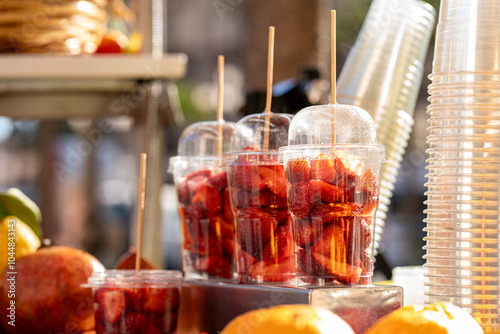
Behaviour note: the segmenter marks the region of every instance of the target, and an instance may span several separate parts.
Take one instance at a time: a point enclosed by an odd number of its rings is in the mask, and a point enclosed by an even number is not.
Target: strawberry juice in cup
[[[88,279],[88,286],[93,289],[95,308],[96,334],[137,334],[141,333],[170,334],[176,331],[180,299],[180,288],[183,281],[181,272],[165,270],[140,270],[138,277],[135,270],[109,270],[101,273],[95,273]]]
[[[235,226],[235,248],[238,277],[240,283],[268,283],[288,285],[295,279],[295,266],[292,225],[286,198],[286,180],[283,166],[279,161],[279,155],[278,148],[287,141],[288,128],[292,115],[270,113],[267,150],[264,150],[266,137],[266,113],[246,116],[236,124],[232,141],[232,147],[234,151],[224,154],[224,160],[228,175],[228,185]]]
[[[169,171],[174,175],[174,183],[176,188],[181,229],[183,268],[186,279],[202,279],[231,280],[235,279],[234,251],[234,230],[233,217],[230,205],[227,174],[222,165],[222,157],[217,156],[218,128],[218,122],[202,122],[196,123],[185,129],[179,141],[178,150],[180,155],[169,159]],[[229,149],[234,123],[224,122],[222,151]]]

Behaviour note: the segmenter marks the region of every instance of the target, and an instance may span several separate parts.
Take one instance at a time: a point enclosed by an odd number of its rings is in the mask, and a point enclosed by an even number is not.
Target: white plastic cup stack
[[[381,179],[380,200],[377,215],[375,238],[375,248],[378,248],[394,186],[413,125],[413,115],[422,80],[424,65],[429,43],[435,20],[435,9],[422,0],[374,0],[371,6],[355,44],[351,50],[338,80],[337,93],[337,102],[359,106],[369,112],[375,122],[378,143],[386,146],[387,163],[382,166]]]
[[[429,87],[430,103],[427,111],[430,116],[427,140],[429,147],[426,221],[426,261],[428,294],[426,302],[449,301],[467,310],[482,326],[487,333],[500,328],[500,80],[500,2],[493,0],[442,0],[439,23],[437,29],[433,72],[430,76],[432,83]]]

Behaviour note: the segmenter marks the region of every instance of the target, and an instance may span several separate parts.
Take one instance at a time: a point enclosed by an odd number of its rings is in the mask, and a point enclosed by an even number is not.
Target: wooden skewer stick
[[[218,143],[217,148],[218,156],[222,158],[223,146],[223,108],[224,86],[224,56],[220,55],[218,57],[218,88],[217,111],[218,133]]]
[[[271,113],[272,91],[273,77],[274,55],[274,47],[275,27],[270,25],[269,30],[268,53],[268,60],[267,83],[267,91],[265,113],[266,113],[265,126],[264,149],[266,152],[269,148],[269,126]]]
[[[146,167],[146,160],[147,156],[146,153],[141,153],[140,175],[140,179],[139,202],[138,218],[137,233],[137,246],[136,259],[135,264],[136,276],[140,275],[139,274],[141,263],[142,242],[143,222],[143,216],[145,196],[145,189]]]
[[[335,145],[336,123],[336,114],[335,110],[336,100],[336,11],[332,9],[331,14],[331,103],[333,107],[333,116],[331,128],[331,143]]]

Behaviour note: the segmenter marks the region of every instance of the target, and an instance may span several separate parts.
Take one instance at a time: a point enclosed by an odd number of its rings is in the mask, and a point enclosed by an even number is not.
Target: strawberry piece
[[[244,208],[252,206],[261,207],[268,206],[270,202],[271,198],[271,192],[267,189],[258,192],[243,190],[239,190],[235,198],[234,206],[237,208]]]
[[[373,271],[373,258],[370,251],[368,250],[366,250],[361,253],[359,258],[364,267],[365,271],[370,275]]]
[[[183,179],[179,181],[176,188],[177,192],[178,198],[179,203],[186,204],[186,205],[190,203],[191,198],[190,197],[189,190],[187,184],[187,178],[183,178]]]
[[[201,272],[206,272],[217,277],[228,278],[232,278],[232,262],[226,257],[222,255],[219,254],[215,255],[210,255],[201,257],[194,259],[193,264],[194,269]]]
[[[294,256],[290,256],[277,263],[273,262],[268,262],[262,261],[258,262],[251,267],[249,271],[250,276],[258,281],[277,282],[282,282],[292,280],[295,278],[295,261]]]
[[[228,183],[227,175],[227,171],[223,171],[218,173],[217,173],[210,177],[209,180],[210,184],[212,185],[221,192],[227,187]]]
[[[362,176],[360,180],[362,191],[363,192],[369,193],[370,195],[374,197],[378,197],[379,188],[378,185],[377,178],[374,172],[371,168],[368,168]]]
[[[349,204],[339,203],[332,203],[326,204],[316,206],[312,212],[310,216],[311,216],[311,221],[316,224],[324,224],[332,221],[337,218],[344,217],[353,216],[352,208]]]
[[[290,210],[296,217],[303,218],[308,216],[313,208],[319,201],[319,199],[312,189],[312,188],[309,182],[295,182],[292,186],[289,192],[289,198],[288,196]]]
[[[213,255],[222,253],[222,236],[218,237],[210,230],[204,231],[198,234],[198,243],[190,250],[201,255]]]
[[[265,209],[266,213],[267,212],[273,217],[277,220],[278,224],[279,225],[287,223],[287,219],[290,217],[289,214],[288,210],[282,209],[276,209],[270,207]]]
[[[311,160],[310,165],[310,171],[311,179],[313,179],[325,182],[331,184],[335,181],[336,175],[335,169],[332,162],[330,158],[321,152],[319,156]]]
[[[229,168],[229,176],[231,179],[231,186],[240,189],[253,191],[257,192],[262,190],[266,187],[266,183],[262,180],[258,173],[258,170],[256,166],[251,166],[246,162],[242,161],[238,161],[231,164]]]
[[[222,196],[218,189],[209,183],[205,183],[200,187],[194,196],[192,200],[193,203],[199,203],[205,211],[205,215],[208,217],[212,217],[218,214],[222,207]]]
[[[337,223],[342,225],[341,227],[344,231],[344,235],[347,246],[347,251],[348,257],[352,257],[356,256],[362,252],[370,247],[372,240],[372,228],[370,224],[366,221],[365,217],[354,217],[354,219],[344,219]]]
[[[288,210],[288,202],[286,196],[284,197],[280,197],[273,194],[271,197],[271,201],[269,205],[271,209],[272,208],[284,209]]]
[[[147,328],[153,332],[151,333],[157,333],[155,327],[163,334],[167,334],[174,333],[177,326],[178,314],[177,310],[173,311],[164,313],[156,313],[149,316],[149,323],[150,327]],[[143,332],[150,334],[149,330]]]
[[[262,209],[254,207],[248,207],[238,213],[237,220],[237,227],[236,229],[239,242],[243,249],[250,254],[256,255],[262,247],[262,245],[268,241],[276,228],[278,223],[277,220],[268,213]]]
[[[133,288],[129,287],[127,288],[123,288],[123,290],[125,297],[125,306],[127,311],[133,310],[131,311],[141,312],[142,310],[144,296],[144,292],[145,290],[141,288]]]
[[[201,223],[204,218],[203,210],[199,204],[194,203],[189,205],[183,206],[178,209],[179,214],[181,223],[181,231],[183,238],[183,247],[187,249],[191,248],[194,244],[198,242],[197,236],[198,236],[200,230],[202,230],[202,225]]]
[[[241,248],[238,243],[234,243],[234,247],[236,254],[237,267],[238,273],[243,274],[244,274],[248,273],[249,269],[253,264],[257,262],[257,259],[256,259],[251,255]]]
[[[147,325],[147,320],[146,315],[140,313],[134,312],[129,312],[125,315],[124,319],[124,323],[122,323],[122,333],[131,334],[138,334],[143,333],[144,330]]]
[[[344,190],[340,188],[320,180],[311,180],[310,182],[312,189],[316,195],[324,202],[330,203],[334,203],[338,201],[344,193]]]
[[[361,192],[363,193],[357,193],[355,199],[356,203],[361,203],[361,207],[356,212],[360,215],[369,215],[373,214],[378,204],[378,197],[370,195],[371,194],[367,193]]]
[[[260,176],[272,193],[279,197],[286,198],[286,182],[285,173],[284,169],[282,165],[276,165],[272,166],[259,166],[258,169],[259,176]]]
[[[294,184],[297,182],[308,182],[310,178],[310,169],[308,161],[305,157],[300,157],[302,158],[297,158],[287,161],[286,168],[286,176],[290,183]]]
[[[288,224],[277,227],[272,238],[263,246],[262,257],[263,261],[270,262],[281,262],[284,258],[294,255],[294,249],[292,228],[291,224]]]
[[[325,269],[312,258],[310,249],[301,249],[296,250],[296,255],[298,268],[301,275],[310,276],[325,276],[326,274]]]
[[[338,262],[333,259],[318,253],[311,252],[312,257],[317,263],[323,267],[327,275],[335,276],[335,279],[341,283],[346,284],[357,284],[360,280],[360,276],[362,271],[360,267],[350,265],[344,262]]]
[[[227,255],[230,258],[234,258],[235,252],[235,244],[233,238],[224,238],[222,241],[222,243],[223,253]]]
[[[230,195],[229,188],[227,188],[224,190],[223,197],[223,215],[225,219],[232,222],[234,221],[234,216],[231,207],[230,199]]]
[[[309,218],[300,218],[294,217],[296,229],[294,235],[296,243],[301,247],[304,247],[314,242],[321,236],[323,228],[323,224],[314,223],[313,224]]]
[[[120,323],[119,321],[111,323],[106,320],[103,314],[102,308],[101,310],[100,308],[96,310],[95,315],[95,328],[97,333],[122,334],[121,333],[120,327]]]
[[[358,158],[354,156],[350,156],[345,154],[337,154],[333,161],[336,173],[336,185],[347,190],[350,186],[350,184],[356,184],[355,179],[359,178],[359,174],[361,171],[362,165],[362,161]]]
[[[191,199],[194,195],[195,195],[201,186],[208,182],[208,178],[210,177],[211,173],[211,171],[207,169],[203,169],[195,172],[187,176],[187,185],[188,193]]]
[[[148,322],[146,327],[144,333],[153,334],[162,334],[162,331],[156,326],[153,323],[149,322]]]
[[[227,238],[233,238],[234,236],[234,226],[232,221],[228,221],[224,219],[222,215],[218,215],[218,216],[210,218],[209,223],[209,225],[212,230],[218,239],[221,239],[222,237]]]
[[[148,287],[145,292],[144,305],[144,310],[151,312],[159,312],[176,311],[178,308],[180,297],[178,288],[169,288],[165,287],[159,288]]]
[[[344,240],[344,233],[339,226],[335,225],[331,225],[325,229],[322,235],[311,247],[311,251],[317,253],[321,254],[325,256],[333,259],[337,262],[342,263],[346,261],[346,250]]]
[[[96,301],[99,305],[100,309],[102,309],[103,315],[106,320],[111,323],[118,321],[122,315],[122,314],[125,309],[125,295],[123,290],[110,288],[101,288],[96,291],[95,297]]]

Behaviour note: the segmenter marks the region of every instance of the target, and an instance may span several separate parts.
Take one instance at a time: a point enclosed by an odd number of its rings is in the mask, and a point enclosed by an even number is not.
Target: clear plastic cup
[[[463,70],[461,71],[447,72],[435,71],[428,76],[434,85],[441,84],[464,84],[464,85],[472,83],[477,84],[486,84],[488,85],[500,81],[500,71],[493,71],[489,70],[485,71],[469,71]]]
[[[182,273],[178,271],[164,270],[140,270],[138,276],[134,270],[109,270],[99,273],[94,273],[88,280],[88,286],[92,288],[95,306],[96,334],[104,334],[119,333],[123,334],[142,333],[158,333],[167,334],[174,333],[176,329],[180,302],[180,288],[183,283]]]
[[[476,16],[480,19],[484,19],[491,15],[500,15],[500,5],[497,1],[493,0],[472,1],[468,0],[449,0],[441,2],[440,15],[440,20],[461,20],[469,18],[472,16]]]
[[[373,243],[374,221],[379,198],[379,185],[381,164],[384,160],[384,146],[374,144],[327,144],[325,145],[297,145],[280,148],[280,154],[284,164],[287,180],[288,204],[293,220],[298,284],[315,286],[342,284],[348,285],[361,284],[370,284],[373,270]]]
[[[240,283],[262,283],[291,284],[295,278],[295,262],[291,218],[288,210],[285,175],[283,166],[279,161],[279,153],[275,151],[248,151],[229,152],[225,154],[225,162],[227,169],[232,211],[235,217],[236,231],[236,236],[235,240],[238,278]]]
[[[217,156],[200,156],[178,156],[170,158],[169,172],[173,173],[178,202],[178,211],[180,216],[183,263],[183,269],[187,279],[202,279],[231,280],[235,279],[234,250],[234,231],[233,216],[230,205],[227,173],[222,166],[222,158]]]
[[[187,127],[183,132],[178,141],[178,156],[193,156],[202,155],[213,156],[218,154],[218,149],[219,139],[218,135],[219,127],[219,122],[215,121],[207,121],[203,122],[197,122]],[[230,150],[230,144],[235,124],[234,122],[222,122],[222,151],[225,152]]]

